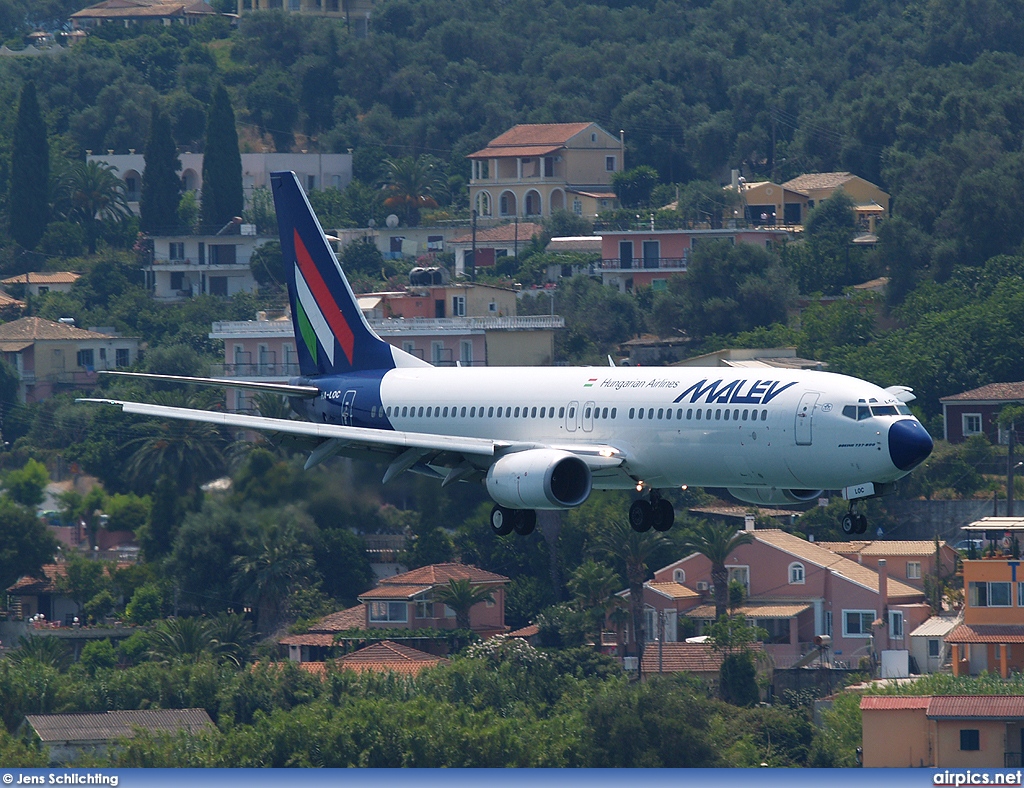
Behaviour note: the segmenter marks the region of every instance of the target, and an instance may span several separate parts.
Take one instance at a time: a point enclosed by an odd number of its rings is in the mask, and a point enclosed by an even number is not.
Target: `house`
[[[25,317],[0,326],[0,354],[16,370],[19,380],[19,400],[24,403],[40,402],[61,391],[91,389],[97,385],[97,370],[127,368],[137,361],[139,340],[93,330],[83,330],[63,321],[56,323],[37,317]]]
[[[654,579],[643,584],[644,616],[645,642],[656,642],[675,643],[684,639],[687,630],[680,631],[680,619],[704,600],[701,594],[673,580],[659,579],[656,572]],[[622,623],[603,633],[601,647],[606,653],[622,655],[625,646],[635,639],[631,622],[624,617]],[[617,594],[627,605],[631,597],[631,590],[627,589]],[[610,615],[608,626],[612,627]]]
[[[372,12],[375,4],[373,0],[237,0],[237,12],[239,16],[256,11],[272,9],[289,13],[327,17],[344,21],[347,31],[358,38],[363,38],[368,34]]]
[[[463,233],[449,240],[447,244],[448,250],[455,252],[455,272],[457,278],[471,277],[475,268],[484,268],[493,267],[500,258],[517,258],[520,250],[525,250],[532,238],[540,236],[543,231],[542,225],[531,222],[514,222],[481,229],[474,233]]]
[[[306,190],[329,188],[344,190],[352,180],[352,154],[304,153],[241,153],[243,188],[246,206],[252,206],[253,192],[258,188],[270,189],[270,172],[291,170],[295,172]],[[128,154],[115,154],[112,150],[105,153],[87,152],[86,162],[95,161],[112,165],[118,178],[125,182],[129,207],[135,214],[139,213],[142,177],[145,170],[145,157],[131,148]],[[180,177],[184,188],[201,194],[204,154],[185,152],[178,155],[182,166]]]
[[[993,383],[975,389],[941,398],[940,403],[943,409],[944,439],[952,443],[960,443],[973,435],[985,435],[992,443],[1006,443],[1008,433],[998,425],[998,416],[1004,406],[1024,404],[1024,381],[1019,382]]]
[[[450,664],[448,659],[421,651],[389,640],[383,640],[353,652],[338,660],[333,664],[337,669],[353,671],[359,673],[369,672],[378,673],[395,673],[405,675],[417,675],[425,669]]]
[[[769,632],[764,648],[779,668],[791,665],[812,649],[815,635],[831,635],[834,655],[842,662],[856,666],[858,659],[875,651],[909,648],[907,635],[930,616],[923,592],[894,577],[890,579],[886,559],[879,559],[877,571],[779,529],[752,530],[754,541],[731,552],[727,562],[729,580],[741,582],[747,592],[742,612]],[[714,617],[710,561],[696,552],[654,572],[654,582],[673,581],[701,594],[704,605],[693,607],[685,614],[697,623],[698,631]]]
[[[928,540],[891,540],[857,541],[847,542],[817,542],[822,547],[878,571],[879,559],[887,559],[889,578],[895,578],[923,591],[925,587],[925,577],[935,578],[937,569],[941,577],[950,577],[957,571],[959,555],[946,541],[939,540],[937,560],[935,542]]]
[[[702,243],[722,242],[730,244],[749,243],[765,248],[788,239],[790,234],[784,229],[732,228],[731,229],[611,230],[602,231],[600,274],[603,283],[625,292],[641,287],[651,287],[656,290],[666,288],[669,277],[685,273],[693,250]]]
[[[104,24],[115,24],[126,27],[147,23],[155,23],[166,27],[175,24],[194,25],[205,19],[211,18],[217,15],[216,9],[203,0],[104,0],[70,15],[73,30],[86,29]]]
[[[744,220],[745,224],[755,226],[802,226],[805,220],[812,200],[807,194],[770,181],[747,182],[738,176],[738,171],[734,170],[733,182],[726,189],[739,194],[740,205],[734,218]]]
[[[62,594],[59,588],[59,581],[67,575],[66,565],[63,563],[43,564],[41,576],[23,576],[6,589],[8,604],[9,619],[17,621],[32,621],[39,615],[44,626],[51,628],[71,626],[75,617],[80,615],[80,608],[76,602]],[[125,569],[132,565],[132,561],[118,561],[116,565],[118,569]]]
[[[954,676],[970,674],[975,675],[984,671],[998,672],[1005,679],[1011,670],[1024,672],[1024,573],[1019,572],[1021,562],[1009,556],[998,556],[981,560],[966,560],[962,561],[965,598],[962,622],[946,635],[945,642],[951,646],[951,659]]]
[[[28,296],[36,297],[49,292],[70,292],[74,283],[80,278],[80,274],[72,272],[29,272],[0,280],[0,285],[14,296],[21,298]]]
[[[617,199],[611,188],[612,176],[624,169],[624,142],[593,122],[545,124],[520,124],[491,140],[486,147],[469,155],[472,168],[469,189],[470,203],[479,218],[545,217],[560,209],[592,219],[600,212],[617,207]]]
[[[827,199],[837,191],[843,191],[853,199],[857,225],[863,231],[874,235],[878,222],[888,217],[890,196],[872,183],[849,172],[832,172],[830,173],[813,173],[801,175],[782,184],[782,188],[807,196],[807,210],[812,209],[819,203]]]
[[[710,367],[782,369],[804,369],[823,370],[828,365],[818,360],[797,357],[795,346],[785,348],[727,348],[673,362],[672,366],[691,367]]]
[[[930,618],[910,633],[910,649],[911,655],[921,673],[935,673],[951,668],[951,649],[945,641],[946,636],[962,622],[962,617],[958,615],[938,615]]]
[[[642,673],[646,675],[685,672],[693,674],[701,678],[709,684],[717,684],[722,663],[725,653],[714,650],[710,644],[702,643],[666,642],[659,644],[650,644],[645,648],[642,663]]]
[[[1024,695],[997,696],[865,696],[860,701],[863,730],[863,766],[870,767],[1005,768],[1022,766],[1021,754],[1024,749]]]
[[[204,708],[184,709],[154,709],[111,711],[100,713],[34,714],[25,715],[26,724],[31,731],[48,750],[51,765],[71,764],[82,755],[103,755],[114,741],[134,738],[140,730],[155,734],[197,733],[214,729],[214,724]]]
[[[255,226],[231,222],[221,233],[210,235],[181,234],[152,237],[152,258],[143,268],[146,286],[158,301],[177,301],[200,295],[213,295],[230,297],[243,292],[252,293],[257,291],[258,285],[249,265],[255,250],[271,238],[256,236]]]

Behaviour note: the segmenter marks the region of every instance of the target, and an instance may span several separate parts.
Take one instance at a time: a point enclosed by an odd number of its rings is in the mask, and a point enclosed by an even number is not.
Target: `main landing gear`
[[[629,511],[629,524],[636,532],[646,532],[652,528],[659,532],[667,532],[672,526],[674,522],[674,509],[671,502],[661,497],[656,489],[651,489],[648,499],[639,499],[633,502]]]
[[[861,534],[866,532],[868,523],[867,516],[863,513],[856,510],[855,506],[855,502],[851,500],[848,512],[843,516],[841,526],[844,533],[848,535]]]
[[[498,536],[505,536],[513,532],[523,536],[528,535],[535,530],[537,519],[536,511],[532,509],[510,509],[496,504],[492,509],[490,516],[490,525],[494,534]]]

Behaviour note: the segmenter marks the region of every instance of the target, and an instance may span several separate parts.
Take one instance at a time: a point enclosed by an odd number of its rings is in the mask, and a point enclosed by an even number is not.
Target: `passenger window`
[[[543,418],[545,417],[546,409],[545,407],[541,407],[540,412],[540,417]]]
[[[658,410],[657,417],[660,419],[664,418],[664,409],[660,408]]]
[[[461,410],[461,416],[464,417],[466,416],[466,407],[462,407]]]
[[[718,420],[721,418],[721,409],[716,409],[715,414],[715,419]]]
[[[761,421],[766,421],[768,415],[768,411],[766,410],[762,410],[761,415]]]
[[[514,411],[514,418],[518,418],[520,414],[520,408],[516,407]]]
[[[476,413],[476,407],[471,407],[470,410],[470,417],[475,417]]]
[[[570,408],[568,414],[568,418],[571,419],[575,418],[575,408],[571,407]]]
[[[643,408],[638,409],[638,418],[643,420],[645,412]]]
[[[617,418],[616,417],[616,408],[612,408],[610,413],[610,417],[613,419]]]
[[[739,420],[739,409],[735,409],[733,412],[733,420]]]
[[[724,412],[724,419],[729,421],[730,417],[730,413],[727,408]]]
[[[693,409],[687,409],[686,416],[686,420],[691,420],[693,415]]]
[[[531,418],[535,418],[537,415],[537,409],[538,408],[534,407],[531,410]]]
[[[497,409],[497,413],[496,414],[497,418],[501,418],[502,417],[503,409],[500,405]]]
[[[424,407],[420,405],[418,412],[418,417],[422,418],[424,415]]]
[[[591,418],[591,408],[587,407],[584,414],[584,418],[589,419]]]
[[[523,407],[522,412],[522,417],[526,419],[529,415],[529,407]]]
[[[558,413],[558,418],[560,419],[564,417],[565,408],[564,407],[560,407]]]
[[[603,410],[602,417],[603,419],[607,419],[609,414],[609,412],[608,408],[604,408]]]
[[[696,420],[701,420],[702,414],[702,413],[701,409],[697,409],[696,412]]]
[[[494,410],[493,406],[492,406],[488,408],[488,418],[490,418],[494,416]]]
[[[447,417],[449,413],[449,409],[448,407],[444,407],[443,412],[443,417]]]
[[[744,409],[742,413],[742,420],[746,421],[748,418],[748,409]]]
[[[648,418],[653,420],[654,416],[654,410],[655,409],[651,408],[648,411]]]
[[[633,419],[635,414],[635,409],[631,408],[628,413],[628,417],[629,419]]]

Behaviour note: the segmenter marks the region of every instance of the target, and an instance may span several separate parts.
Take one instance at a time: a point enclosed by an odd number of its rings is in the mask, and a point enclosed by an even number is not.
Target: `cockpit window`
[[[864,420],[870,417],[871,413],[869,407],[862,405],[858,406],[858,414],[857,416],[858,420]]]
[[[906,404],[901,404],[896,406],[898,411],[900,415],[909,416],[913,415],[912,411]]]
[[[890,416],[897,415],[898,412],[896,406],[886,405],[875,405],[871,406],[871,415],[878,416]]]
[[[843,407],[842,414],[843,416],[851,419],[856,420],[857,416],[857,407],[852,405],[848,405]]]

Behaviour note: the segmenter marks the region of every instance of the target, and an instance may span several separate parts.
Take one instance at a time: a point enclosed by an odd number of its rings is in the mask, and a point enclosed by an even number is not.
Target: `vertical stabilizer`
[[[366,370],[388,370],[396,366],[392,347],[377,336],[366,320],[294,172],[271,172],[271,179],[288,288],[300,371],[304,377],[323,376]]]

